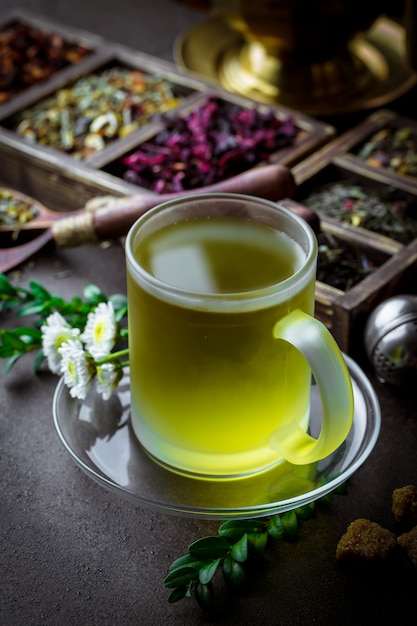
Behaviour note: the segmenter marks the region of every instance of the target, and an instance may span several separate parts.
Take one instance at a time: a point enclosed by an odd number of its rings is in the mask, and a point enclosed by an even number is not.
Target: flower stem
[[[96,360],[96,363],[100,365],[101,364],[116,360],[116,359],[120,359],[121,357],[128,356],[129,354],[129,348],[125,348],[125,349],[117,351],[106,356]],[[128,364],[128,361],[123,364]]]

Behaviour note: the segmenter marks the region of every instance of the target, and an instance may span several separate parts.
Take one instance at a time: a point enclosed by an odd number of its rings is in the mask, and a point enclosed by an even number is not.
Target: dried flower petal
[[[298,132],[290,115],[282,121],[269,109],[265,111],[260,108],[246,108],[219,98],[209,97],[204,104],[182,117],[167,114],[164,119],[164,128],[152,140],[144,143],[134,152],[122,159],[122,164],[127,167],[123,174],[125,180],[160,193],[181,191],[215,183],[244,171],[263,161],[268,160],[272,153],[293,143]]]

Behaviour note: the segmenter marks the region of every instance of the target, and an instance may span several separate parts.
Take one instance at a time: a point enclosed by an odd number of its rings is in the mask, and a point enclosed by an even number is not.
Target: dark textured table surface
[[[248,592],[241,596],[227,595],[219,582],[219,611],[206,617],[191,599],[170,606],[163,580],[170,563],[185,552],[189,543],[202,536],[217,532],[219,522],[171,516],[147,510],[103,489],[83,473],[70,458],[55,432],[52,417],[52,398],[58,379],[44,370],[38,376],[32,374],[30,357],[19,362],[8,376],[0,378],[0,568],[0,623],[6,626],[164,624],[223,624],[326,625],[416,624],[417,607],[416,592],[417,572],[406,559],[397,559],[390,567],[346,568],[335,560],[336,544],[352,520],[364,516],[396,532],[391,506],[392,489],[417,482],[417,423],[415,395],[397,391],[375,382],[365,363],[361,364],[374,384],[381,405],[382,429],[374,451],[349,481],[347,495],[335,497],[331,505],[318,507],[314,518],[302,524],[298,540],[293,543],[273,543],[252,572]],[[61,21],[170,60],[175,37],[203,17],[165,0],[80,1],[40,0],[20,4]],[[86,284],[95,283],[108,294],[125,290],[124,253],[119,242],[108,247],[90,246],[57,251],[49,246],[21,268],[17,279],[24,287],[31,278],[41,282],[54,292],[68,297],[80,293]],[[0,327],[12,327],[16,322],[10,314],[1,313]],[[16,3],[1,1],[0,9],[11,7]]]

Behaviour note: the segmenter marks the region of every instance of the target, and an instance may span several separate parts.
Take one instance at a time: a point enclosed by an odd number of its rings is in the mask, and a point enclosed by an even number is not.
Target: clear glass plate
[[[284,462],[264,473],[233,481],[201,480],[178,475],[160,466],[148,456],[135,437],[130,424],[130,401],[129,374],[125,375],[118,388],[109,401],[104,401],[92,388],[85,401],[73,399],[61,378],[55,391],[53,405],[54,421],[59,437],[72,458],[86,474],[108,489],[129,498],[138,504],[157,511],[185,516],[197,516],[209,519],[222,519],[260,517],[283,512],[309,503],[327,494],[341,484],[361,466],[374,447],[380,430],[380,408],[376,394],[367,377],[353,360],[345,356],[353,384],[355,407],[353,425],[347,439],[334,453],[318,463],[304,466],[298,466]],[[312,434],[319,428],[321,417],[321,405],[317,388],[313,383],[311,394],[311,414]]]

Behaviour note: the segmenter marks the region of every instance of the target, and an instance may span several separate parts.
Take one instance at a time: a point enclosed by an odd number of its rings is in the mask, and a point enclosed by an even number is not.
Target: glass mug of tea
[[[313,317],[314,311],[317,240],[310,226],[295,213],[270,201],[242,195],[217,193],[188,196],[166,202],[140,217],[129,231],[126,242],[131,393],[131,420],[135,435],[149,455],[162,465],[181,474],[210,479],[234,479],[264,471],[284,460],[300,465],[316,462],[333,452],[347,438],[353,419],[353,394],[348,370],[336,342],[324,325]],[[321,431],[316,439],[308,433],[312,373],[319,390],[322,407]]]

